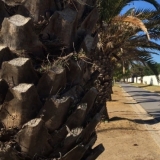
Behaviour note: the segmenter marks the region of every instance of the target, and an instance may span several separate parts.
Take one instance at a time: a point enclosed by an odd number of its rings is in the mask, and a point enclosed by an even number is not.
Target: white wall
[[[143,79],[143,84],[150,85],[159,85],[160,87],[160,83],[158,83],[156,77],[153,75],[149,76],[144,76]],[[136,77],[138,78],[134,77],[134,81],[133,82],[131,77],[130,79],[129,77],[128,82],[138,83],[141,83],[141,77]],[[160,79],[160,74],[159,77]]]

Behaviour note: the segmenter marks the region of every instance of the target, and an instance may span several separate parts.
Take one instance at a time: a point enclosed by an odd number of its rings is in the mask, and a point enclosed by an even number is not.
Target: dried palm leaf
[[[143,22],[138,18],[133,16],[117,16],[112,20],[116,22],[117,21],[122,23],[123,22],[130,22],[128,23],[132,24],[133,27],[135,27],[139,28],[146,33],[148,40],[150,40],[150,37],[147,29]]]

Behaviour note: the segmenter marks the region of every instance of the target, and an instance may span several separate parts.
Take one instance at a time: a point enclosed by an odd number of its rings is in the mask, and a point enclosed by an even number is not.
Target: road
[[[136,102],[144,108],[148,113],[149,114],[159,121],[160,121],[160,95],[157,93],[147,91],[141,88],[135,87],[129,84],[125,83],[119,83],[119,84],[128,94],[134,98]]]

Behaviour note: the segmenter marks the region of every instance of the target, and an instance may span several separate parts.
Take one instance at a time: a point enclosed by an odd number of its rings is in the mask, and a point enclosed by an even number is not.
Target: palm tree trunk
[[[9,57],[7,61],[0,56],[1,71],[0,92],[4,95],[0,96],[0,103],[2,106],[0,112],[1,129],[0,134],[0,140],[4,147],[0,153],[0,158],[18,160],[20,155],[24,159],[41,159],[48,158],[55,159],[59,158],[67,160],[74,159],[78,160],[85,159],[96,159],[98,155],[102,153],[104,149],[102,145],[92,148],[97,138],[95,130],[96,126],[102,118],[106,102],[105,98],[97,106],[97,98],[100,94],[94,85],[96,80],[99,75],[96,71],[90,72],[91,67],[90,63],[86,62],[86,59],[75,52],[80,50],[85,42],[85,38],[89,37],[93,38],[91,34],[98,19],[98,13],[96,8],[93,8],[95,1],[90,1],[90,5],[81,4],[74,0],[67,4],[61,3],[55,3],[50,0],[43,1],[37,0],[33,1],[27,1],[23,3],[19,3],[7,1],[1,2],[6,5],[9,12],[9,18],[4,18],[1,31],[3,44],[11,48],[1,48],[0,55],[5,52]],[[14,143],[12,143],[12,137],[14,137]],[[5,11],[2,16],[6,17]],[[79,14],[77,17],[77,9]]]

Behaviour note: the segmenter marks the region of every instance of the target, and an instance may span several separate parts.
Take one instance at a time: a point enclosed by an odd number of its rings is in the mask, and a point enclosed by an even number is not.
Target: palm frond
[[[160,8],[160,4],[155,0],[135,0],[138,1],[143,1],[153,5],[157,10]],[[131,0],[127,0],[129,1]]]
[[[139,28],[146,33],[148,39],[150,40],[150,37],[146,27],[142,21],[138,18],[133,16],[116,16],[113,20],[113,21],[126,22],[127,22],[133,25],[133,27],[135,27]]]
[[[160,82],[159,75],[159,73],[157,69],[156,63],[157,62],[153,61],[152,57],[148,57],[144,56],[146,57],[141,57],[141,62],[145,62],[145,63],[154,74],[156,76],[157,80],[157,82]]]

